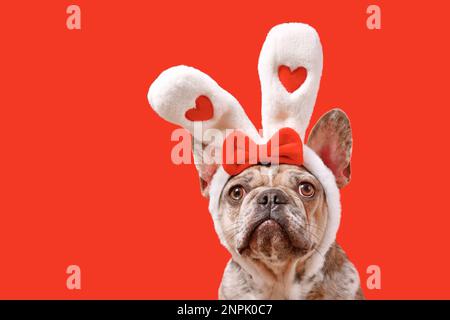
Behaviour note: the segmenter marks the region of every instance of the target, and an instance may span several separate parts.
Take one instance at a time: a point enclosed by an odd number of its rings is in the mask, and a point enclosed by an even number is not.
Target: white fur
[[[286,23],[274,27],[268,34],[261,51],[258,66],[258,70],[261,84],[262,100],[262,120],[264,132],[264,137],[270,137],[279,129],[283,127],[290,127],[296,130],[304,142],[305,132],[308,126],[315,102],[321,78],[323,61],[322,48],[319,37],[315,29],[306,24],[298,23]],[[301,87],[292,94],[288,93],[278,78],[278,68],[281,64],[287,66],[292,70],[301,67],[307,68],[307,78]]]
[[[212,180],[210,184],[209,195],[209,210],[213,219],[215,230],[219,237],[220,243],[232,253],[232,249],[228,247],[224,237],[223,232],[220,226],[219,219],[219,208],[220,198],[222,191],[230,176],[223,168],[224,167],[220,166],[214,175]]]
[[[335,240],[338,229],[340,224],[341,214],[340,193],[336,183],[335,177],[331,171],[314,151],[305,145],[303,154],[304,156],[304,165],[320,182],[323,186],[326,198],[328,214],[326,227],[322,241],[317,250],[320,252],[315,252],[311,258],[307,262],[305,266],[305,278],[314,274],[321,269],[324,262],[324,257],[326,253]]]

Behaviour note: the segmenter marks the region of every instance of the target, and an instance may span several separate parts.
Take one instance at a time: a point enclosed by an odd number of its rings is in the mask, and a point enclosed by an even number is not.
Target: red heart
[[[187,110],[185,114],[185,118],[191,121],[205,121],[211,119],[213,116],[214,111],[213,106],[209,98],[203,95],[197,98],[195,102],[195,107]]]
[[[303,84],[306,79],[307,75],[307,70],[303,67],[298,67],[293,71],[288,67],[283,65],[278,68],[278,76],[280,81],[289,93],[293,93],[295,91]]]

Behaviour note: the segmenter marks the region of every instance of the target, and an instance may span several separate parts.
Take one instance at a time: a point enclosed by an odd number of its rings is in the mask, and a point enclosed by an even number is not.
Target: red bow
[[[266,144],[258,145],[244,133],[240,131],[235,131],[228,135],[224,142],[222,156],[223,160],[222,165],[225,171],[232,176],[237,175],[250,166],[257,164],[288,164],[303,165],[303,145],[300,137],[296,131],[291,128],[283,128],[276,132]]]

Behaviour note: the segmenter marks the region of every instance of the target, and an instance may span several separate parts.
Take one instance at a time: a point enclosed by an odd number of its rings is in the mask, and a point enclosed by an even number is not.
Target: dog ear
[[[209,198],[209,194],[210,184],[213,176],[217,169],[217,165],[203,165],[202,168],[202,175],[199,175],[200,187],[201,194],[206,198]]]
[[[209,192],[212,179],[220,164],[219,165],[214,157],[217,148],[210,148],[210,152],[207,152],[208,144],[202,143],[197,140],[193,137],[192,142],[193,142],[192,149],[194,161],[197,170],[199,175],[200,189],[201,193],[205,198],[209,198]]]
[[[350,180],[351,172],[350,164],[352,149],[352,133],[349,119],[345,113],[339,109],[333,109],[322,116],[313,128],[309,136],[307,145],[317,153],[325,164],[333,173],[336,179],[337,186],[341,188],[348,184]]]

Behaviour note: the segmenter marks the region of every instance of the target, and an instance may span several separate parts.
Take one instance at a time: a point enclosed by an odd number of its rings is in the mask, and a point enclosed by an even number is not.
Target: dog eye
[[[315,192],[315,190],[314,186],[310,183],[306,182],[302,182],[299,186],[299,191],[302,196],[310,198],[310,197],[314,196]]]
[[[239,185],[236,185],[231,188],[229,192],[229,196],[234,200],[240,200],[243,196],[245,192],[243,187]]]

